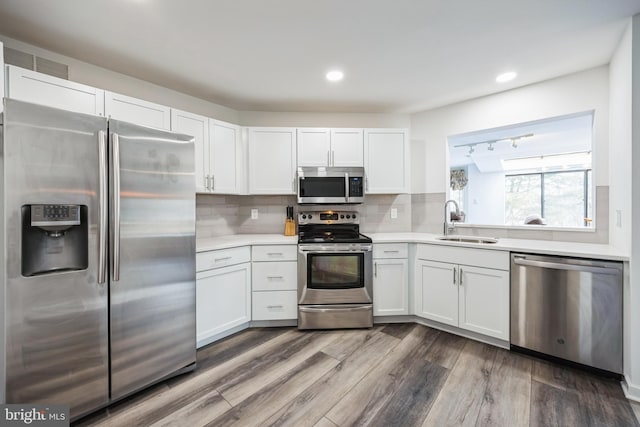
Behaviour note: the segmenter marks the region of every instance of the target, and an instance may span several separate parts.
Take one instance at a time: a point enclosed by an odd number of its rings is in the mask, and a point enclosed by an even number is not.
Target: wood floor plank
[[[576,390],[576,376],[568,369],[566,367],[539,359],[534,358],[532,363],[532,380],[542,383],[564,390]]]
[[[413,361],[407,376],[394,392],[392,397],[367,425],[383,427],[395,427],[418,426],[422,424],[431,408],[443,385],[450,370],[425,360],[418,359]]]
[[[316,427],[339,427],[331,421],[325,417],[323,417],[313,426]]]
[[[217,391],[213,391],[204,395],[194,401],[171,413],[150,426],[155,427],[189,427],[205,425],[231,409],[232,407]]]
[[[639,426],[638,421],[628,400],[624,395],[620,386],[619,381],[607,378],[602,378],[586,373],[578,377],[578,395],[583,411],[584,418],[588,418],[593,425],[630,426]]]
[[[338,360],[343,360],[364,345],[373,336],[380,333],[381,328],[375,327],[368,330],[352,330],[340,331],[338,338],[332,343],[326,346],[323,350],[324,353]]]
[[[640,403],[636,402],[630,402],[631,406],[633,411],[636,416],[637,421],[640,423]]]
[[[400,340],[387,334],[378,331],[370,335],[370,339],[365,341],[360,348],[343,360],[338,365],[265,421],[264,426],[285,427],[310,426],[317,422],[337,403],[342,400],[343,396],[352,388],[372,369],[378,369],[378,364],[387,357],[387,355]]]
[[[246,364],[231,372],[215,384],[216,388],[226,400],[235,406],[262,388],[279,378],[285,376],[288,371],[294,368],[316,353],[321,351],[329,344],[338,338],[339,334],[322,332],[301,332],[299,339],[275,353],[266,355]]]
[[[575,391],[560,389],[532,379],[531,396],[531,415],[530,426],[580,426],[591,425],[588,418],[583,420],[578,395]]]
[[[215,382],[237,368],[245,365],[255,359],[277,351],[288,344],[300,338],[300,334],[296,331],[288,331],[227,362],[209,369],[199,369],[191,375],[189,380],[172,387],[168,387],[163,391],[149,399],[137,403],[123,402],[129,407],[112,415],[94,425],[109,427],[148,425],[154,423],[194,401],[203,395],[215,391]]]
[[[426,360],[439,365],[448,369],[452,369],[456,362],[463,348],[468,340],[465,338],[449,333],[441,331],[436,340],[427,353]]]
[[[395,337],[401,339],[405,338],[413,329],[416,325],[412,323],[392,323],[384,325],[382,332],[386,333]]]
[[[510,352],[419,325],[376,325],[370,329],[343,331],[300,331],[290,328],[252,329],[228,338],[198,351],[198,368],[193,373],[163,382],[83,419],[72,423],[74,427],[97,426],[170,426],[233,425],[341,427],[355,425],[405,426],[420,425],[463,425],[530,426],[564,425],[640,426],[636,416],[640,411],[640,405],[634,406],[624,397],[619,381],[601,377],[518,353]]]
[[[340,426],[357,424],[365,424],[372,421],[377,413],[388,403],[397,387],[401,384],[409,373],[407,367],[411,365],[413,361],[423,359],[429,347],[435,340],[440,332],[417,324],[414,329],[372,370],[326,414],[327,418]]]
[[[599,376],[580,370],[541,360],[534,360],[533,365],[532,379],[559,389],[575,392],[578,396],[583,409],[588,414],[587,418],[597,425],[610,423],[611,425],[634,426],[638,425],[638,421],[628,400],[623,393],[618,380]]]
[[[456,363],[450,373],[442,389],[422,426],[464,426],[475,425],[483,400],[496,353],[496,348],[485,344],[473,341],[467,341]]]
[[[286,332],[296,330],[293,328],[253,328],[228,337],[221,341],[203,348],[197,352],[197,365],[202,368],[205,368],[221,364],[241,354]]]
[[[207,424],[209,426],[221,427],[230,426],[237,426],[246,427],[263,425],[265,420],[285,404],[303,391],[338,364],[339,361],[321,352],[317,352],[306,358],[295,369],[287,370],[286,374],[249,396],[231,410]]]
[[[532,360],[528,358],[506,350],[498,349],[478,418],[477,426],[526,426],[530,424],[531,378]]]

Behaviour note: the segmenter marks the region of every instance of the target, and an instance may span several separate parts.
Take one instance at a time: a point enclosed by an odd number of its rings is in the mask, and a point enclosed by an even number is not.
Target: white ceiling
[[[608,63],[630,16],[640,12],[640,0],[191,0],[1,0],[0,5],[0,34],[49,50],[239,110],[288,111],[381,112],[411,113],[528,84]],[[345,80],[332,84],[323,79],[326,72],[335,66],[344,70]],[[509,70],[520,73],[515,82],[495,84],[496,74]]]

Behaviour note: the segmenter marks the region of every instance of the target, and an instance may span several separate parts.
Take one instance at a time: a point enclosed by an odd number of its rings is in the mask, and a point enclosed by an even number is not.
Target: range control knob
[[[343,215],[342,213],[340,216],[341,219],[344,219],[345,217],[344,213]]]
[[[347,219],[350,219],[351,216],[348,214],[346,216]]]
[[[310,213],[308,217],[310,219],[312,219],[313,217]]]
[[[356,214],[353,214],[352,217],[354,219],[356,219]]]
[[[302,219],[306,219],[307,217],[304,213],[302,216]]]

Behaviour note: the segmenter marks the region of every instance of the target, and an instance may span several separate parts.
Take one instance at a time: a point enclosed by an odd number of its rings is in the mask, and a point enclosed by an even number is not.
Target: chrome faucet
[[[448,211],[448,207],[449,203],[453,203],[455,207],[455,211],[457,216],[461,215],[460,214],[459,207],[456,201],[452,199],[445,201],[444,210],[444,236],[446,236],[454,229],[455,225],[450,219],[450,212]]]

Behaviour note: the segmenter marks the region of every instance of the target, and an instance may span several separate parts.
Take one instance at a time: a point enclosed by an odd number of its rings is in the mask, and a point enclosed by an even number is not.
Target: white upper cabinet
[[[8,64],[5,69],[6,89],[6,96],[18,100],[81,113],[104,116],[104,91],[96,88],[14,66]]]
[[[170,108],[166,106],[135,98],[107,91],[105,94],[105,115],[111,118],[158,129],[170,130],[171,126],[170,122],[171,116]]]
[[[330,166],[331,145],[330,134],[330,129],[324,128],[299,128],[297,131],[297,166]]]
[[[366,176],[366,193],[373,194],[396,194],[409,192],[409,150],[408,129],[364,129],[364,164]]]
[[[248,142],[249,166],[249,194],[295,194],[296,152],[296,128],[268,128],[249,128]]]
[[[331,129],[331,136],[332,166],[345,167],[363,166],[363,129],[344,129]]]
[[[244,168],[244,157],[242,148],[241,127],[233,124],[211,119],[209,121],[209,149],[208,154],[210,181],[209,191],[213,193],[224,194],[242,194],[244,187],[243,178]]]
[[[346,167],[363,165],[363,129],[339,129],[317,128],[298,128],[297,133],[297,166],[309,166],[313,167],[334,166]]]
[[[195,140],[195,172],[196,192],[208,192],[210,187],[209,150],[209,118],[191,113],[173,109],[171,111],[171,130],[175,132],[193,136]]]

